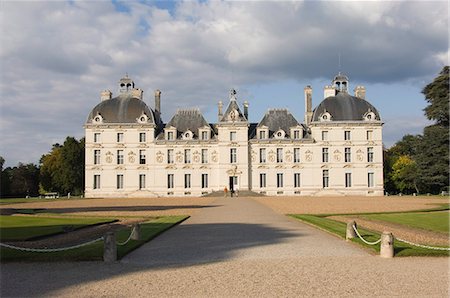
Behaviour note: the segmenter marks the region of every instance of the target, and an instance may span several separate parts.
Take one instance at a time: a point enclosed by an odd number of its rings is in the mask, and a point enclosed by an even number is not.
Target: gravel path
[[[79,263],[17,263],[1,264],[1,297],[53,296],[68,297],[251,297],[335,296],[344,297],[367,296],[448,297],[449,281],[449,258],[405,258],[383,259],[369,254],[357,247],[323,232],[277,214],[252,199],[218,199],[212,203],[210,208],[204,208],[189,220],[159,237],[118,263],[108,264],[99,262]]]

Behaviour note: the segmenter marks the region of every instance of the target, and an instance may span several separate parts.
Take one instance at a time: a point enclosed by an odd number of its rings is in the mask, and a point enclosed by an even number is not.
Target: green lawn
[[[69,231],[92,225],[116,221],[110,218],[64,218],[42,217],[11,216],[4,216],[0,216],[0,241],[28,240],[33,238],[50,235],[61,233],[65,231]]]
[[[103,240],[80,248],[60,252],[42,253],[24,252],[12,249],[2,247],[0,250],[0,259],[2,262],[9,261],[47,261],[87,261],[102,260],[103,256]],[[141,224],[141,240],[131,240],[126,245],[118,246],[117,250],[119,259],[140,246],[154,238],[168,229],[188,218],[188,216],[165,216],[163,217],[155,218],[146,222]],[[132,229],[129,228],[118,231],[116,234],[116,241],[120,243],[128,239],[128,238]]]
[[[376,220],[389,222],[408,226],[413,228],[417,228],[432,231],[442,232],[449,234],[449,211],[442,211],[440,212],[432,212],[410,213],[379,214],[365,215],[360,217],[372,220]]]
[[[297,215],[289,215],[292,217],[312,225],[335,235],[345,240],[346,232],[346,223],[340,222],[326,218],[322,215]],[[394,250],[395,256],[450,256],[450,252],[448,251],[425,249],[403,243],[399,241],[394,241]],[[381,234],[380,233],[360,228],[359,226],[358,230],[363,238],[367,241],[373,242],[381,238]],[[380,249],[380,245],[367,245],[358,238],[352,239],[352,241],[373,251],[373,252],[378,253]]]
[[[13,204],[23,203],[40,202],[47,202],[65,200],[81,200],[79,199],[85,200],[85,198],[81,198],[80,196],[72,196],[70,199],[66,197],[55,198],[49,199],[35,197],[29,198],[1,198],[0,201],[0,205]]]

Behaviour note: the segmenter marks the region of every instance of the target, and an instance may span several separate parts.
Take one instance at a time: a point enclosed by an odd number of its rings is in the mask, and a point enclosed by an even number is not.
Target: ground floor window
[[[369,172],[368,175],[368,187],[374,187],[374,174],[373,172]]]
[[[120,175],[117,175],[117,189],[123,189],[124,185],[124,181],[123,177],[124,178],[122,174],[118,174]]]
[[[329,170],[323,170],[323,188],[328,188],[329,186]]]
[[[266,174],[264,173],[260,173],[260,188],[265,188],[266,186]]]
[[[279,188],[283,187],[283,174],[281,173],[277,173],[277,187]]]
[[[174,188],[174,174],[168,174],[167,179],[167,185],[169,186],[167,186],[169,189]]]
[[[139,189],[145,189],[146,185],[145,186],[146,182],[145,184],[146,180],[146,175],[144,174],[140,174],[139,177]]]
[[[202,174],[202,188],[208,188],[208,174]]]
[[[299,188],[301,184],[299,183],[301,182],[300,179],[300,173],[294,173],[294,187],[298,188],[298,186]]]
[[[191,188],[191,174],[185,174],[185,178],[184,180],[185,182],[184,187],[187,188]]]
[[[100,175],[94,175],[93,188],[94,189],[100,189]]]
[[[352,177],[351,173],[345,173],[345,187],[351,187],[352,184],[351,177],[352,179],[351,175]]]

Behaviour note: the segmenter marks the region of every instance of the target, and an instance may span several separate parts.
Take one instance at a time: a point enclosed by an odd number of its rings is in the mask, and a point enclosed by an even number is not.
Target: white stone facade
[[[382,121],[375,108],[363,99],[348,95],[346,77],[337,76],[333,82],[334,95],[323,101],[315,110],[311,111],[311,87],[305,88],[305,124],[300,124],[287,110],[269,110],[259,123],[248,123],[248,104],[244,102],[244,113],[240,108],[234,92],[231,93],[227,110],[223,113],[219,102],[219,122],[213,124],[207,123],[198,110],[181,110],[165,125],[160,120],[160,90],[155,93],[155,111],[148,108],[142,101],[142,91],[137,92],[132,81],[128,77],[121,80],[120,95],[111,100],[111,93],[102,92],[102,101],[90,114],[85,125],[86,147],[85,197],[107,197],[198,196],[216,191],[231,190],[250,191],[270,195],[383,195]],[[347,115],[340,110],[341,104],[334,105],[334,101],[351,101],[350,106],[355,107],[352,115]],[[345,83],[345,89],[337,85],[343,79]],[[327,85],[327,95],[332,95]]]

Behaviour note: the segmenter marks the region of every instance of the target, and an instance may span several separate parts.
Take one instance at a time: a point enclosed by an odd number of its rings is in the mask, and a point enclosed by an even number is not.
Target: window
[[[202,131],[201,134],[201,139],[204,140],[208,140],[208,131]]]
[[[124,134],[122,133],[117,133],[117,142],[118,142],[120,143],[124,141]]]
[[[100,164],[100,150],[94,150],[94,164]]]
[[[123,150],[117,150],[117,164],[123,164],[124,162]]]
[[[373,138],[373,132],[372,130],[368,130],[366,133],[366,136],[367,140],[372,140]]]
[[[117,175],[117,189],[123,189],[124,184],[123,181],[123,176],[124,175],[121,174]]]
[[[323,188],[328,188],[329,186],[329,170],[323,170]]]
[[[206,149],[202,149],[201,154],[201,162],[204,164],[208,162],[208,150]]]
[[[184,188],[191,188],[191,174],[185,174],[184,177]]]
[[[352,177],[351,173],[345,173],[345,187],[347,187],[347,188],[352,186],[352,182],[351,175]]]
[[[171,131],[167,133],[167,140],[174,140],[174,132]]]
[[[277,188],[282,188],[283,186],[283,174],[281,173],[277,173]]]
[[[260,148],[260,163],[266,163],[266,149],[264,148]]]
[[[322,148],[322,162],[328,162],[328,148]]]
[[[100,189],[100,175],[94,175],[93,188],[94,189]]]
[[[260,188],[265,188],[266,186],[266,174],[264,173],[260,173]]]
[[[373,148],[374,147],[368,147],[367,150],[367,162],[373,162],[374,155]]]
[[[174,163],[174,150],[172,149],[168,149],[167,154],[167,163],[170,164]]]
[[[100,142],[100,133],[94,133],[94,142],[96,143]]]
[[[208,174],[202,174],[202,188],[208,188]]]
[[[345,162],[351,162],[351,149],[350,147],[346,147],[345,150]]]
[[[185,149],[184,152],[184,160],[186,164],[191,163],[191,150],[189,149]]]
[[[236,132],[235,131],[231,131],[230,134],[230,141],[235,141],[236,139]]]
[[[168,189],[170,189],[174,188],[174,174],[168,174],[167,179],[167,185]]]
[[[373,172],[369,172],[368,175],[368,187],[374,187],[374,174]]]
[[[143,143],[146,142],[146,134],[145,132],[141,132],[140,134],[139,132],[139,142]]]
[[[351,136],[350,131],[344,131],[344,140],[350,140],[351,138]]]
[[[281,148],[277,148],[277,163],[279,163],[283,162],[283,149]]]
[[[301,184],[300,183],[300,173],[294,173],[294,187],[298,188],[298,186],[299,188]]]
[[[260,131],[259,132],[259,139],[266,139],[266,131],[262,130]]]
[[[235,148],[231,148],[230,151],[230,163],[236,163],[237,161],[237,149]]]
[[[141,164],[145,164],[146,162],[146,155],[145,150],[140,150],[139,153],[139,163]]]
[[[300,139],[300,131],[298,130],[294,130],[294,139]]]
[[[328,131],[322,131],[322,139],[323,141],[328,140]]]
[[[294,148],[294,163],[299,163],[300,161],[300,148]]]
[[[146,176],[145,174],[140,174],[139,177],[139,189],[145,189]]]

